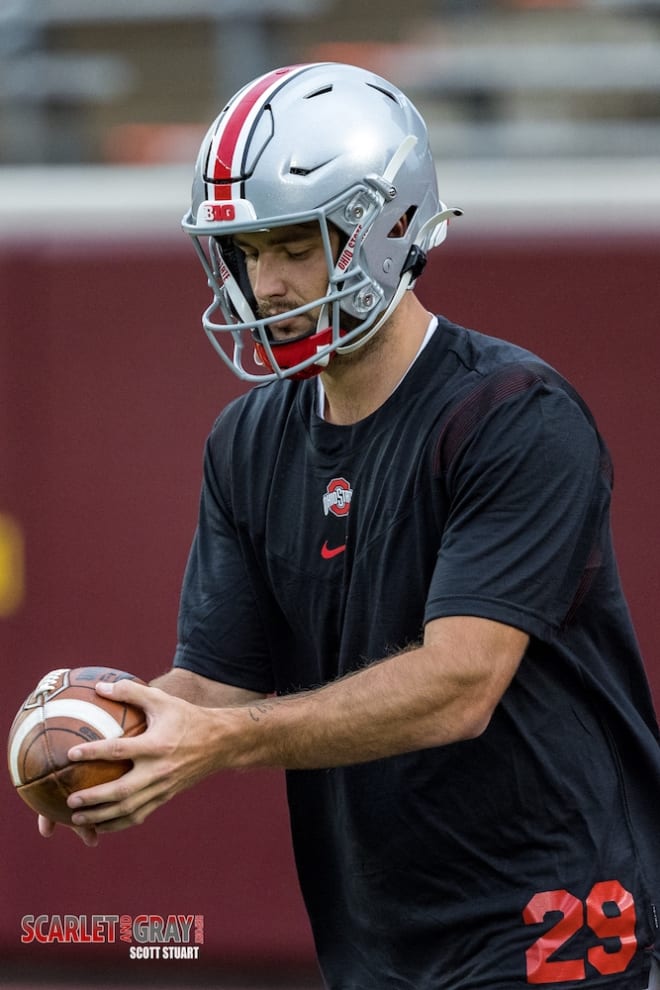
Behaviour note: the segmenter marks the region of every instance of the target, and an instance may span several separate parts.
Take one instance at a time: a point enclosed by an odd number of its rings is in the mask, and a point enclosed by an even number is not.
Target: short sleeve
[[[578,596],[584,592],[585,578],[598,567],[599,551],[608,523],[610,489],[609,458],[590,416],[581,403],[560,388],[531,378],[512,391],[483,389],[482,412],[456,431],[444,430],[442,442],[451,449],[438,453],[443,466],[441,482],[447,498],[446,522],[426,604],[425,621],[447,615],[472,614],[504,622],[542,639],[552,639],[567,619]]]
[[[261,693],[270,693],[273,689],[273,678],[267,640],[254,591],[244,547],[234,524],[228,500],[223,494],[212,456],[212,445],[210,440],[205,449],[203,480],[198,521],[183,580],[178,621],[178,643],[174,658],[174,666],[187,669],[211,679]]]

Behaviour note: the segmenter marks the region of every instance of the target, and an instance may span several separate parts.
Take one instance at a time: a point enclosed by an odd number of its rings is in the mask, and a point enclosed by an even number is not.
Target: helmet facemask
[[[369,316],[377,302],[377,294],[367,295],[371,280],[356,261],[356,254],[360,252],[361,232],[357,231],[352,248],[347,245],[337,253],[332,242],[330,221],[322,210],[281,221],[277,218],[240,224],[236,230],[204,239],[193,233],[193,239],[215,298],[202,317],[203,326],[211,342],[224,361],[245,380],[262,381],[266,378],[288,378],[294,365],[304,378],[316,374],[326,366],[330,355],[344,336],[353,339],[369,321]],[[326,293],[288,311],[263,316],[259,314],[241,252],[233,243],[232,234],[246,234],[307,223],[315,224],[321,241],[327,273]],[[276,341],[271,330],[272,325],[318,310],[315,328],[297,337]],[[350,319],[351,330],[347,330],[345,314],[349,299],[355,317],[357,308],[363,307],[358,321]],[[231,357],[226,348],[228,331],[234,340]],[[256,359],[256,368],[249,367]]]

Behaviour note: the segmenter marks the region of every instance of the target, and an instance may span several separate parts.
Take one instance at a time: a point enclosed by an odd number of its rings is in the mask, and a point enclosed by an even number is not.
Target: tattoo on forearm
[[[249,711],[250,718],[254,721],[257,722],[261,721],[262,717],[269,713],[274,707],[273,703],[264,702],[259,704],[250,706]]]

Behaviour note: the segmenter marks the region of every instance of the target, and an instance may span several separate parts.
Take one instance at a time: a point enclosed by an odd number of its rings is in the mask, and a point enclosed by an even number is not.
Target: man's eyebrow
[[[301,241],[313,238],[318,234],[319,229],[316,224],[299,224],[280,229],[276,228],[271,229],[268,233],[267,242],[271,245],[276,245]],[[249,245],[250,241],[245,238],[249,238],[250,234],[246,233],[245,235],[238,234],[234,235],[233,240],[238,247],[243,243]],[[257,234],[262,232],[255,231]]]

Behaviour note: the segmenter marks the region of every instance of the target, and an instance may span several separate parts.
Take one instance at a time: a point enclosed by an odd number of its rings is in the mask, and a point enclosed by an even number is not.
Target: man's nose
[[[260,300],[266,300],[286,295],[286,287],[281,264],[277,259],[262,254],[256,262],[253,274],[253,291],[256,298]]]

